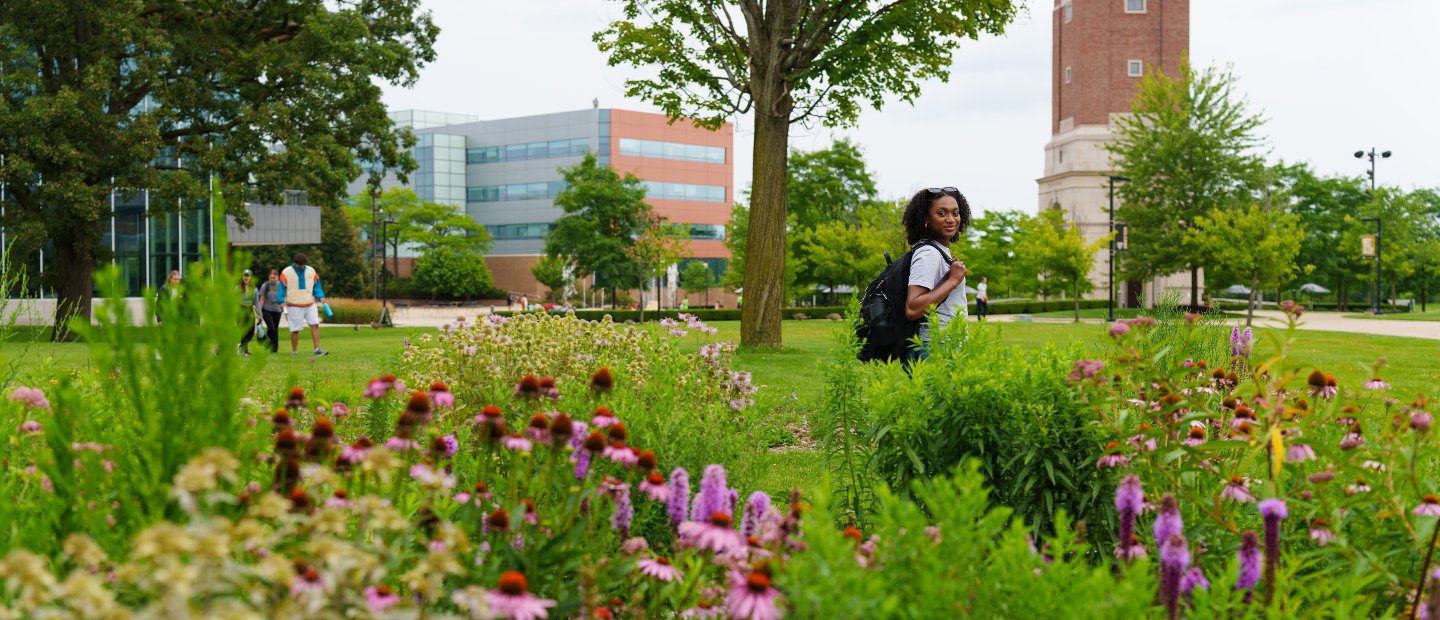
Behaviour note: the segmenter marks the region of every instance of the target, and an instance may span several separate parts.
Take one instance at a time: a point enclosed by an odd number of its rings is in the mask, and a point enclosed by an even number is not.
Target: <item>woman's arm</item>
[[[905,310],[906,319],[914,321],[924,317],[929,306],[941,304],[965,277],[967,270],[961,261],[952,261],[947,277],[932,289],[917,285],[909,285]]]

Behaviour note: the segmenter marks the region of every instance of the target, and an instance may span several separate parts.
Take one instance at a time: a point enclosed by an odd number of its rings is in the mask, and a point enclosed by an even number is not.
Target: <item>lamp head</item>
[[[1363,217],[1359,219],[1361,220],[1359,221],[1369,222],[1374,222],[1378,221],[1378,218],[1374,217]]]
[[[1385,151],[1381,154],[1382,158],[1387,158],[1391,157],[1392,153],[1393,152],[1386,150],[1388,151]]]
[[[1131,177],[1120,175],[1110,175],[1109,180],[1113,182],[1127,182],[1131,181]]]
[[[1358,159],[1363,158],[1364,154],[1364,151],[1357,151],[1354,153],[1354,157]]]

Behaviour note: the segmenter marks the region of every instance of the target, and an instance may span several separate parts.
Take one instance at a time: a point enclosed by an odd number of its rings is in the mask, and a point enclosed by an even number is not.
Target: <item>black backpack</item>
[[[927,244],[939,251],[947,266],[952,262],[950,257],[937,242],[926,239],[916,244],[897,260],[892,261],[888,252],[884,253],[887,265],[866,289],[862,296],[855,334],[862,344],[857,357],[862,361],[904,359],[909,342],[918,332],[921,319],[913,320],[906,319],[905,312],[913,253],[919,246]]]

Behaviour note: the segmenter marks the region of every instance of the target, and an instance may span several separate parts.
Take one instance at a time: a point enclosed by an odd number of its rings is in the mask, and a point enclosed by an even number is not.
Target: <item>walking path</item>
[[[1308,312],[1302,316],[1300,329],[1308,330],[1408,337],[1440,340],[1440,321],[1409,321],[1345,318],[1344,313],[1332,312]],[[1255,311],[1254,325],[1258,327],[1281,327],[1285,325],[1283,312],[1272,310]],[[1071,323],[1073,319],[1047,318],[1030,318],[1032,322],[1056,323]],[[997,320],[1013,322],[1026,320],[1019,315],[996,315]],[[1244,317],[1227,318],[1227,324],[1244,326]],[[1083,323],[1103,323],[1103,319],[1082,319]]]

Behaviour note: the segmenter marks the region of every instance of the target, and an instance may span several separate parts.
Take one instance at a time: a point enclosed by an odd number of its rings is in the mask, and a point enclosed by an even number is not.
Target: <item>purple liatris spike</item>
[[[1172,619],[1178,618],[1180,593],[1182,577],[1189,566],[1190,558],[1188,544],[1183,535],[1175,534],[1165,539],[1160,545],[1159,551],[1161,567],[1160,597],[1167,610],[1168,617]]]
[[[1119,520],[1119,535],[1116,556],[1127,561],[1137,556],[1137,552],[1132,548],[1139,546],[1134,543],[1134,529],[1135,519],[1143,506],[1144,501],[1143,490],[1139,478],[1132,474],[1122,479],[1116,491],[1115,504]]]
[[[612,527],[621,532],[623,538],[628,536],[629,527],[634,514],[630,496],[630,484],[624,484],[613,490],[614,511],[612,518]]]
[[[762,519],[771,505],[771,498],[764,491],[756,491],[747,499],[742,518],[741,535],[748,538],[757,534]]]
[[[1190,569],[1181,580],[1180,585],[1180,590],[1182,594],[1188,594],[1197,589],[1208,590],[1210,585],[1201,568],[1197,566]]]
[[[1261,572],[1261,555],[1258,536],[1252,531],[1245,531],[1242,535],[1242,544],[1237,554],[1239,561],[1238,577],[1235,588],[1239,590],[1248,590],[1253,589],[1259,580]]]
[[[700,489],[695,498],[691,510],[692,520],[708,519],[717,512],[733,517],[734,502],[732,498],[731,491],[727,486],[726,473],[722,465],[712,464],[707,466],[703,475]]]
[[[572,457],[576,462],[574,473],[577,479],[582,480],[586,477],[590,465],[591,455],[590,451],[583,449],[573,453]]]
[[[1259,509],[1264,520],[1265,538],[1264,561],[1265,591],[1267,603],[1273,596],[1280,557],[1279,541],[1280,533],[1280,521],[1288,517],[1288,508],[1283,500],[1271,498],[1260,502]]]
[[[688,480],[688,472],[682,468],[677,468],[671,472],[669,479],[669,498],[667,504],[667,511],[673,526],[677,526],[686,521],[689,515],[687,510],[690,499],[690,486]]]
[[[1160,507],[1153,528],[1156,545],[1161,545],[1173,535],[1183,534],[1184,529],[1183,522],[1176,499],[1172,494],[1167,494],[1162,497]]]

